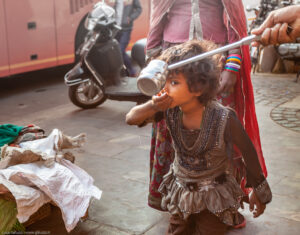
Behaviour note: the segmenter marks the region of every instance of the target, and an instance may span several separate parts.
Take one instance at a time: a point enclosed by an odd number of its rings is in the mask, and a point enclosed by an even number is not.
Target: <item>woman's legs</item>
[[[116,37],[116,38],[119,42],[122,53],[123,60],[124,64],[126,67],[128,71],[130,76],[134,76],[135,75],[135,71],[133,67],[131,62],[131,58],[127,55],[126,50],[127,47],[129,43],[131,36],[131,31],[132,31],[131,29],[129,30],[120,31]]]

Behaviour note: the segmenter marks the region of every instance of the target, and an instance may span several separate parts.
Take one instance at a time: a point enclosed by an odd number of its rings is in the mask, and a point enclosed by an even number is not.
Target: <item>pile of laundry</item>
[[[85,215],[90,203],[91,198],[93,197],[99,200],[102,192],[95,186],[93,178],[81,168],[73,164],[75,157],[71,152],[66,152],[66,149],[77,148],[82,146],[86,138],[85,133],[72,137],[65,135],[58,129],[53,129],[50,135],[46,136],[44,130],[37,126],[31,125],[25,127],[8,124],[0,125],[0,196],[9,194],[13,196],[16,210],[12,211],[12,201],[6,201],[0,198],[0,234],[14,230],[21,224],[26,222],[40,207],[49,202],[53,203],[60,208],[66,229],[69,232],[74,229],[81,217]],[[11,218],[8,219],[7,213],[4,209],[11,210]],[[1,219],[5,218],[6,222]]]

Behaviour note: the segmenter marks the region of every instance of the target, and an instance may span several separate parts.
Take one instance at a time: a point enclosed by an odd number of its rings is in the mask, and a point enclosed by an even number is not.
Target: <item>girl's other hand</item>
[[[163,90],[158,93],[158,94],[153,96],[152,99],[152,107],[157,111],[163,111],[167,110],[170,106],[172,102],[172,99],[165,90],[164,88]]]
[[[240,202],[241,208],[242,209],[244,209],[244,202],[248,204],[249,204],[249,196],[247,195],[243,197],[242,198]]]
[[[258,217],[262,214],[263,214],[266,207],[266,205],[261,203],[255,194],[255,192],[253,191],[250,196],[249,203],[249,208],[251,213],[253,211],[254,218]]]

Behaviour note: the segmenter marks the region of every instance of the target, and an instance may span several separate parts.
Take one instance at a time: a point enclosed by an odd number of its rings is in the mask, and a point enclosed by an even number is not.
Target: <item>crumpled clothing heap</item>
[[[8,144],[12,142],[16,139],[23,128],[23,126],[18,126],[11,124],[2,124],[4,125],[0,125],[0,147],[1,147],[6,144]],[[1,160],[1,156],[0,158]]]
[[[67,149],[79,147],[85,142],[85,134],[81,134],[75,137],[70,137],[64,134],[60,131],[55,128],[47,138],[38,139],[33,141],[30,141],[19,143],[19,145],[22,148],[4,145],[1,149],[1,154],[0,169],[4,169],[10,166],[23,163],[29,163],[38,161],[42,160],[46,166],[51,167],[55,161],[59,162],[64,156],[69,160],[70,153],[62,153],[62,149]]]
[[[71,231],[85,214],[90,202],[91,197],[101,198],[101,192],[97,187],[93,185],[94,179],[82,169],[63,158],[62,150],[68,148],[80,147],[85,140],[85,135],[82,134],[76,137],[70,137],[65,135],[60,131],[55,128],[47,138],[25,142],[20,144],[21,148],[3,146],[1,154],[3,158],[0,163],[6,161],[2,166],[3,167],[0,171],[0,194],[4,194],[8,192],[12,193],[16,201],[18,213],[17,218],[22,223],[26,222],[32,214],[36,212],[43,204],[52,201],[61,209],[62,215],[67,231]]]
[[[32,141],[37,139],[46,138],[45,131],[41,128],[40,127],[33,124],[28,124],[30,125],[25,126],[21,131],[18,136],[11,144],[14,146],[18,146],[20,143],[28,141]]]

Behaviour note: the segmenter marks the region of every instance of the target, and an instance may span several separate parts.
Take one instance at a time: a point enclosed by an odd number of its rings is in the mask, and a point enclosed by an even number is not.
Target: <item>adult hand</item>
[[[218,94],[226,92],[228,93],[231,92],[234,87],[235,84],[237,79],[237,75],[234,73],[229,71],[223,70],[220,76],[220,86],[218,92]]]
[[[152,106],[154,110],[159,111],[163,111],[167,110],[170,106],[172,102],[173,99],[163,90],[162,91],[157,94],[158,95],[152,96]]]
[[[130,24],[131,24],[132,20],[130,17],[127,17],[127,23]]]
[[[300,5],[295,5],[297,6],[292,6],[281,8],[277,10],[271,12],[267,18],[263,23],[258,29],[254,29],[251,33],[257,35],[261,35],[260,43],[264,45],[283,43],[295,42],[297,37],[300,37]],[[253,42],[251,46],[258,46],[260,42]]]
[[[253,211],[254,218],[258,217],[262,214],[263,214],[266,207],[266,205],[261,203],[255,194],[255,193],[253,190],[250,196],[249,203],[249,208],[251,213]]]

